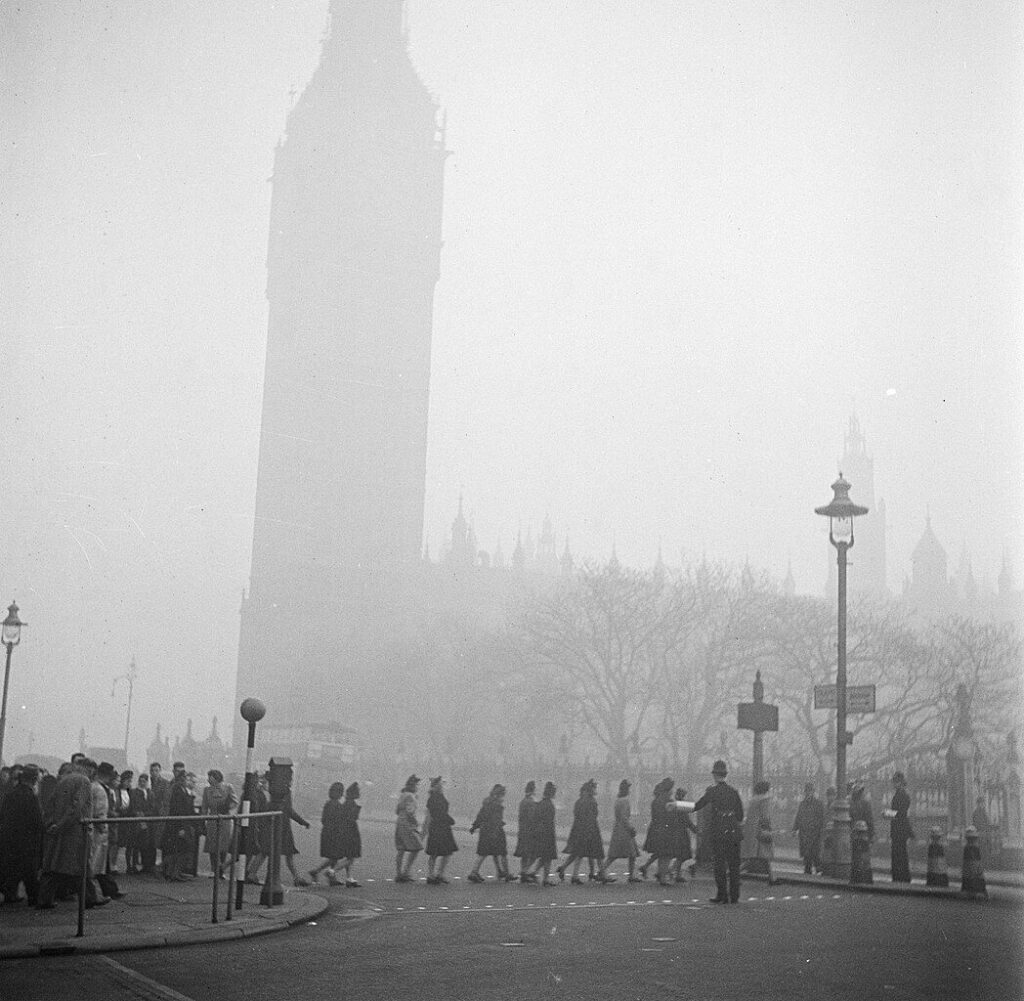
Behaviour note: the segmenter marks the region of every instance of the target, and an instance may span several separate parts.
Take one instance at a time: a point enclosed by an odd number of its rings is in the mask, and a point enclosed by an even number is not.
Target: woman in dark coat
[[[340,833],[337,847],[340,851],[340,867],[345,868],[345,887],[358,888],[361,884],[352,878],[352,867],[357,859],[361,857],[361,837],[358,825],[358,819],[361,808],[358,802],[360,791],[359,783],[352,783],[345,792],[345,800],[340,809]]]
[[[528,834],[533,823],[533,815],[537,804],[534,797],[535,789],[535,782],[531,779],[525,786],[523,799],[519,802],[517,840],[513,855],[520,859],[520,880],[523,881],[523,877],[528,871],[533,860],[529,852]]]
[[[470,882],[480,883],[484,882],[480,869],[485,858],[490,857],[494,860],[498,879],[508,881],[512,879],[508,870],[506,837],[504,831],[503,808],[506,787],[497,783],[484,801],[470,829],[470,835],[479,830],[476,863],[467,878]]]
[[[598,809],[595,796],[597,785],[596,780],[590,779],[580,787],[580,795],[573,807],[574,818],[564,851],[568,858],[557,870],[560,882],[564,879],[566,869],[571,865],[572,869],[571,883],[578,885],[583,882],[579,876],[579,864],[584,858],[599,861],[604,858],[603,843],[598,824]]]
[[[185,820],[166,821],[163,827],[161,844],[164,878],[169,881],[184,881],[190,878],[184,871],[191,857],[197,833],[193,824]],[[183,817],[195,814],[194,795],[188,788],[185,771],[178,771],[171,783],[167,817]]]
[[[248,826],[242,828],[244,851],[246,858],[245,881],[250,884],[261,885],[258,876],[261,866],[267,859],[270,847],[272,818],[258,817],[249,821]],[[268,781],[265,775],[254,773],[252,779],[252,792],[250,806],[250,813],[263,813],[269,809],[268,788]]]
[[[552,886],[556,884],[550,878],[551,863],[558,857],[555,829],[555,808],[553,800],[557,790],[554,784],[548,780],[544,787],[542,798],[533,811],[533,822],[528,838],[526,848],[534,860],[533,865],[521,879],[525,882],[536,882],[536,874],[543,868],[544,876],[542,886]]]
[[[672,864],[670,878],[677,882],[685,882],[693,873],[693,854],[690,833],[697,834],[697,828],[688,812],[678,805],[670,810],[668,818],[672,843]],[[686,802],[687,790],[681,788],[676,791],[675,797],[676,805]]]
[[[428,857],[428,875],[426,881],[428,885],[441,885],[449,882],[443,873],[452,854],[458,850],[452,831],[455,822],[449,812],[449,803],[444,794],[444,781],[440,775],[430,780],[430,789],[426,805],[427,815],[427,833],[425,850]]]
[[[647,870],[652,863],[657,862],[657,877],[659,883],[666,884],[668,868],[672,850],[672,834],[668,816],[667,806],[675,782],[668,776],[655,786],[650,811],[651,819],[642,849],[649,853],[649,858],[640,868],[641,876],[646,877]]]
[[[336,865],[343,856],[341,843],[342,807],[341,801],[345,788],[343,783],[339,781],[331,784],[328,793],[328,798],[323,807],[321,819],[320,854],[323,860],[319,866],[308,871],[312,883],[317,883],[319,874],[326,869],[328,885],[342,885],[336,877]]]
[[[891,819],[890,829],[891,863],[892,882],[911,882],[907,842],[914,837],[908,815],[911,802],[906,786],[905,775],[897,770],[892,779],[895,789],[888,813]]]
[[[38,901],[38,877],[41,860],[43,833],[43,819],[35,788],[39,773],[37,767],[30,764],[22,769],[16,784],[8,793],[0,810],[0,890],[6,904],[13,904],[19,901],[18,889],[20,884],[24,884],[27,904],[34,907]]]

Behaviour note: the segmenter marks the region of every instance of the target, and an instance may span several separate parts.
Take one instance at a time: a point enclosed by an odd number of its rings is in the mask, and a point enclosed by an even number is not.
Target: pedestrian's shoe
[[[556,868],[556,870],[558,876],[559,882],[564,882],[565,874],[564,867],[560,866]]]
[[[583,885],[584,881],[580,878],[575,876],[570,879],[571,885]]]
[[[318,881],[318,872],[315,870],[308,870],[308,873],[311,883],[315,885]]]
[[[85,906],[88,910],[99,906],[103,906],[111,902],[111,898],[104,896],[102,896],[86,902]]]
[[[616,882],[616,877],[603,874],[597,874],[595,877],[596,880],[602,884],[607,884]]]
[[[403,873],[399,873],[395,878],[395,883],[410,883],[413,881],[410,875]]]
[[[524,873],[520,875],[519,880],[521,884],[537,884],[537,877],[532,874]]]
[[[309,880],[302,877],[296,877],[293,884],[297,887],[307,887],[311,885]]]
[[[354,880],[346,880],[344,886],[350,888],[360,888],[362,884]]]
[[[328,877],[328,886],[338,886],[345,885],[343,881],[332,875]]]
[[[471,872],[467,877],[467,881],[479,884],[485,882],[485,879],[479,874],[475,872]]]
[[[644,882],[644,878],[631,874],[628,878],[628,883],[640,883]]]
[[[427,885],[437,885],[438,881],[437,877],[432,875],[428,875],[425,880]]]
[[[723,904],[728,903],[728,898],[721,896],[717,896],[713,898],[710,898],[709,902],[717,904]]]
[[[542,886],[549,887],[553,887],[557,885],[555,881],[547,879],[544,879],[541,884]]]

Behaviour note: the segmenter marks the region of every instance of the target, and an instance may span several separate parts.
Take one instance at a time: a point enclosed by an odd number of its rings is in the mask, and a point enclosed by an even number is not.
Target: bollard
[[[851,836],[851,859],[850,882],[854,884],[873,884],[870,840],[868,835],[867,822],[858,819],[853,825]]]
[[[927,866],[926,885],[930,886],[949,887],[949,882],[945,849],[942,838],[941,828],[933,827],[930,832],[930,841],[927,852]]]
[[[972,897],[987,897],[987,892],[983,869],[978,833],[974,826],[967,828],[965,832],[965,845],[963,851],[961,892]]]

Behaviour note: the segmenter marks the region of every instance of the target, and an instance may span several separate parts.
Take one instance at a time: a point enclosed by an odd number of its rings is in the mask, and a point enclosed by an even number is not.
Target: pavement
[[[85,936],[77,938],[77,900],[60,902],[53,911],[40,911],[21,904],[0,906],[0,960],[6,959],[111,952],[217,942],[268,934],[315,921],[330,907],[329,900],[314,889],[284,887],[283,904],[270,908],[259,903],[260,888],[247,885],[244,909],[234,912],[230,921],[225,918],[227,881],[219,883],[218,922],[212,922],[213,879],[207,874],[182,883],[168,883],[156,876],[117,876],[125,897],[85,913]],[[876,858],[873,884],[853,884],[816,875],[805,875],[798,857],[782,852],[773,865],[772,882],[865,893],[965,900],[977,899],[960,893],[960,870],[949,867],[950,888],[928,887],[923,872],[914,871],[911,884],[892,884],[884,860]],[[1024,891],[1024,874],[1012,872],[985,872],[987,885]],[[367,917],[373,913],[355,909],[348,915],[353,918]],[[744,876],[744,880],[766,880],[766,876]]]
[[[18,958],[111,952],[217,942],[269,934],[315,920],[328,908],[329,901],[315,892],[285,887],[282,905],[268,907],[259,904],[260,887],[246,886],[243,910],[233,912],[230,922],[225,919],[227,880],[219,884],[218,922],[212,923],[213,879],[205,874],[185,882],[169,883],[158,877],[121,875],[116,877],[125,897],[86,911],[83,938],[76,937],[78,916],[77,899],[59,902],[53,910],[43,911],[20,904],[0,906],[0,960]]]

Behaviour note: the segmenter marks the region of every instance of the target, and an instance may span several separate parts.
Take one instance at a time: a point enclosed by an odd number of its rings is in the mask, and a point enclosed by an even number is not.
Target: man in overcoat
[[[809,874],[821,870],[821,847],[825,824],[825,813],[824,804],[816,797],[813,783],[806,783],[804,789],[804,798],[799,805],[792,830],[798,833],[799,845],[799,853],[804,862],[804,873]]]
[[[4,903],[13,904],[19,901],[18,886],[23,883],[28,906],[36,906],[38,895],[38,873],[40,864],[43,826],[41,810],[35,788],[39,773],[38,767],[30,764],[23,768],[16,785],[8,794],[0,811],[0,892],[4,897]]]
[[[80,892],[83,872],[83,849],[88,833],[80,821],[91,819],[92,813],[91,775],[96,763],[82,756],[76,760],[58,780],[44,820],[42,873],[37,908],[52,909],[57,894]],[[109,903],[109,898],[97,896],[94,881],[86,880],[86,907]]]
[[[710,807],[709,839],[711,843],[717,892],[711,903],[738,903],[740,890],[740,847],[742,840],[744,810],[738,791],[726,782],[727,768],[724,761],[716,760],[711,771],[715,785],[709,786],[694,806],[694,812]]]

